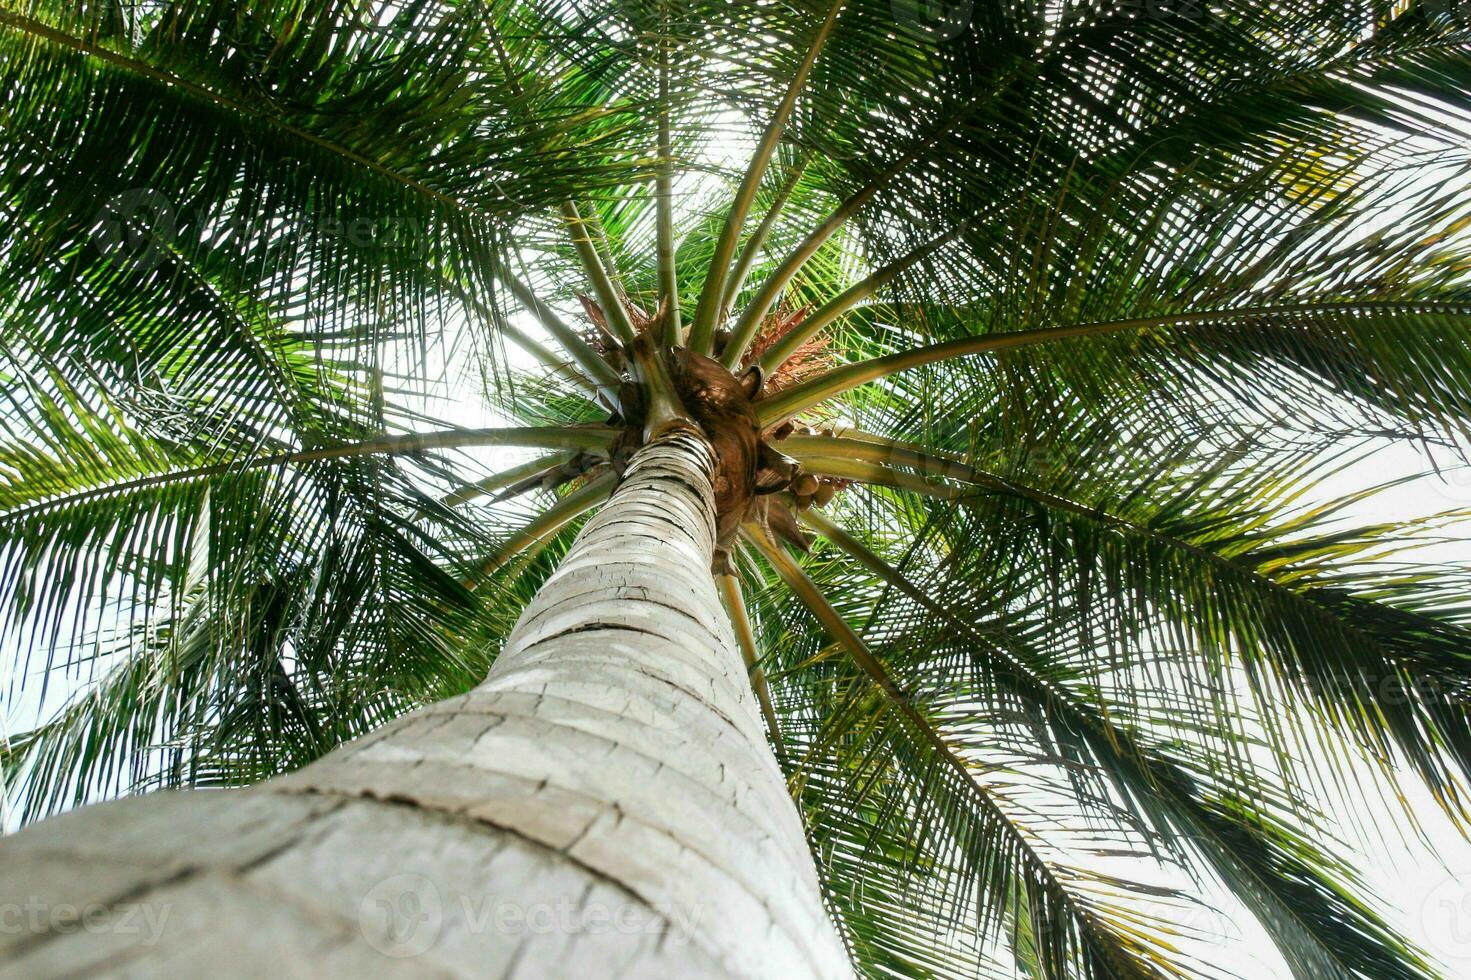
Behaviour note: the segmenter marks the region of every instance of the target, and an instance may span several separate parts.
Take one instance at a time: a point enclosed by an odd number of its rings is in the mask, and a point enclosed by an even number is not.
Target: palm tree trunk
[[[146,975],[381,975],[830,977],[849,974],[848,961],[822,903],[805,833],[766,740],[739,652],[710,574],[714,532],[711,450],[703,438],[680,429],[637,452],[624,481],[521,617],[486,682],[467,694],[405,717],[293,774],[244,791],[154,794],[91,807],[42,822],[0,845],[0,975],[57,976],[113,970]]]

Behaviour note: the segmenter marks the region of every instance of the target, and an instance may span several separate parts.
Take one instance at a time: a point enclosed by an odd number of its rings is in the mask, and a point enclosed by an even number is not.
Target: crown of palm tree
[[[721,580],[774,744],[803,813],[831,908],[859,968],[874,975],[992,975],[1010,961],[1034,976],[1189,976],[1220,971],[1178,925],[1192,890],[1153,884],[1130,854],[1227,886],[1266,929],[1298,977],[1434,977],[1428,960],[1386,924],[1328,827],[1332,784],[1365,770],[1389,788],[1424,784],[1463,828],[1471,753],[1471,578],[1399,556],[1430,523],[1346,524],[1313,486],[1373,442],[1455,443],[1471,425],[1470,26],[1448,2],[1008,2],[633,0],[0,0],[4,142],[0,163],[0,414],[0,624],[17,654],[10,699],[71,688],[63,706],[3,748],[3,774],[26,819],[127,788],[246,784],[298,766],[416,706],[467,690],[667,400],[691,406],[718,445],[755,419],[760,443],[728,452]]]

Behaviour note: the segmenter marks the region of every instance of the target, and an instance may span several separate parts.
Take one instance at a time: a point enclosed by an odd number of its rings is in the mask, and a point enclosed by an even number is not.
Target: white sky
[[[1357,842],[1360,869],[1377,892],[1391,920],[1445,965],[1448,977],[1471,978],[1471,844],[1463,839],[1425,791],[1414,807],[1429,840],[1412,840],[1402,812],[1367,800],[1359,816],[1382,831],[1376,840]],[[1354,508],[1355,523],[1402,520],[1471,506],[1471,469],[1452,469],[1448,460],[1442,460],[1446,479],[1432,475],[1390,490]],[[1357,469],[1330,480],[1321,487],[1325,499],[1400,473],[1415,473],[1425,468],[1425,458],[1415,447],[1401,443],[1386,448]],[[1422,559],[1471,568],[1471,544],[1462,525],[1459,540],[1427,547],[1421,554]],[[1287,975],[1283,973],[1261,973],[1262,977]]]

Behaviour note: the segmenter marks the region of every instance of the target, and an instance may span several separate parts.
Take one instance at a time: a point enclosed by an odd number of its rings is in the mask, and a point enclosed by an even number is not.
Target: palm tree
[[[0,0],[1,224],[0,628],[15,659],[9,707],[43,712],[0,751],[7,795],[21,823],[71,808],[0,843],[0,897],[41,915],[0,935],[15,975],[309,971],[314,974],[1165,977],[1229,974],[1192,915],[1229,892],[1299,978],[1426,978],[1438,968],[1388,923],[1338,837],[1366,797],[1433,798],[1464,829],[1471,755],[1471,577],[1414,554],[1435,521],[1353,521],[1368,451],[1393,443],[1452,448],[1471,426],[1470,27],[1449,0],[1218,0],[1214,2],[726,0]],[[1327,474],[1359,482],[1342,501],[1320,492]]]

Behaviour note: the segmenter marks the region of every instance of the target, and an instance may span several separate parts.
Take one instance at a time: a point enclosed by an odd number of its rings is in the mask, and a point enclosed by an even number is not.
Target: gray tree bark
[[[29,978],[104,974],[145,976],[836,977],[850,974],[847,957],[825,910],[803,828],[766,740],[740,656],[710,573],[714,528],[710,449],[702,438],[680,431],[640,449],[611,502],[589,522],[566,559],[525,611],[485,683],[464,696],[415,712],[293,774],[243,791],[161,793],[92,806],[42,822],[0,843],[0,976]]]

